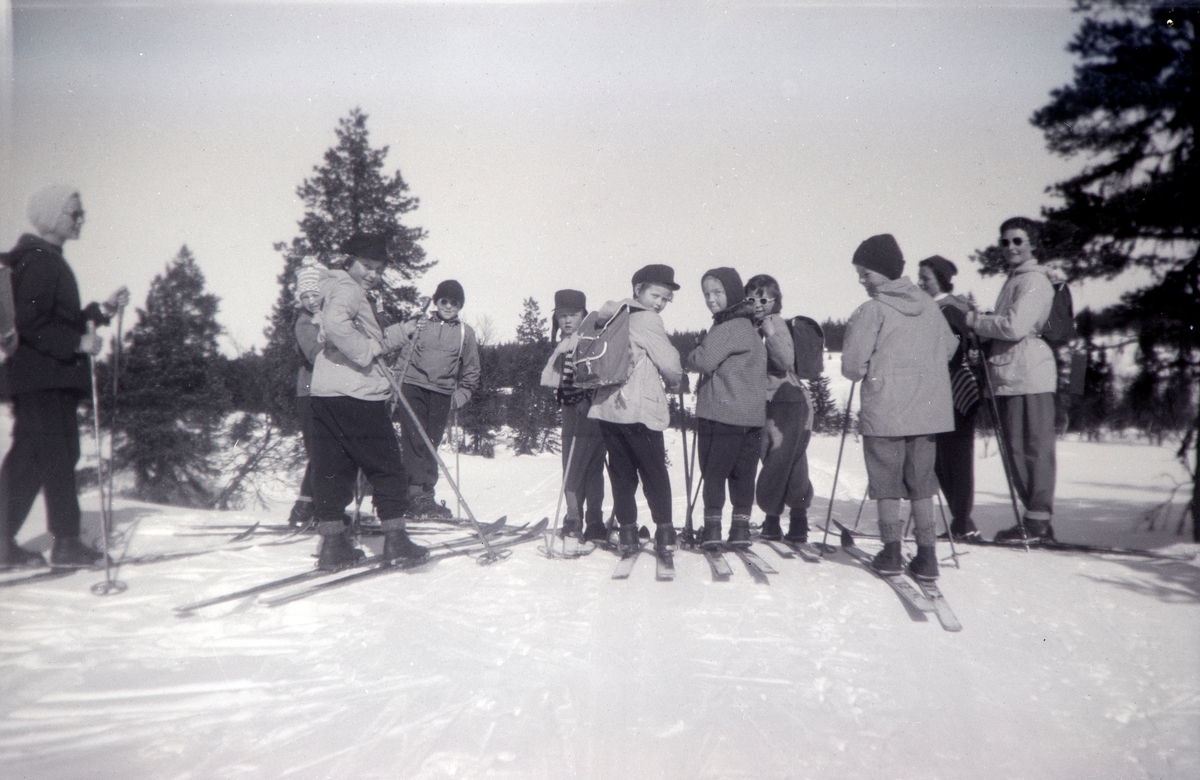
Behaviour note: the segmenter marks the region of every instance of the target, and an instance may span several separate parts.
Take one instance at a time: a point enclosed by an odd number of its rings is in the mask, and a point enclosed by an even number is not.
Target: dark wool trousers
[[[768,425],[763,433],[765,452],[757,480],[755,498],[760,509],[767,515],[782,515],[785,506],[790,507],[796,516],[804,516],[812,501],[814,490],[810,480],[806,451],[812,434],[804,426],[809,414],[808,405],[801,391],[784,384],[776,393],[774,399],[767,404]],[[777,435],[778,441],[772,439]]]
[[[586,416],[591,405],[585,401],[578,404],[562,407],[562,453],[564,473],[564,489],[568,518],[585,519],[587,523],[603,524],[604,476],[606,449],[599,422]],[[568,471],[568,458],[572,459]]]
[[[373,501],[380,520],[399,519],[409,505],[407,493],[408,480],[397,439],[384,401],[368,401],[344,396],[328,397],[313,396],[312,401],[313,420],[312,433],[313,499],[317,521],[340,521],[345,519],[345,508],[353,499],[357,473],[360,468],[374,488]]]
[[[971,519],[974,497],[974,446],[976,419],[980,404],[976,404],[969,415],[963,415],[956,409],[954,413],[955,431],[936,434],[935,474],[945,496],[952,520],[964,522]]]
[[[81,514],[77,496],[75,468],[80,456],[77,410],[80,396],[76,390],[52,389],[18,394],[13,399],[14,424],[12,444],[0,470],[0,526],[6,530],[9,538],[15,537],[22,526],[39,492],[44,491],[49,530],[55,538],[74,538],[79,536]]]
[[[666,465],[666,456],[663,432],[651,430],[641,423],[623,424],[599,421],[608,454],[609,469],[613,492],[614,512],[619,524],[625,525],[637,523],[636,489],[640,478],[643,490],[655,524],[672,524],[672,512],[670,480]]]
[[[313,415],[311,398],[307,396],[297,396],[297,411],[303,443],[308,460],[300,488],[300,497],[311,498],[313,494],[312,490],[313,468],[313,444],[312,439]]]
[[[996,396],[1002,429],[1010,451],[1010,469],[1015,489],[1025,508],[1025,517],[1034,520],[1048,521],[1052,518],[1056,471],[1055,393],[1042,393],[1026,395]]]
[[[704,418],[698,418],[699,461],[704,481],[703,492],[705,514],[722,510],[726,499],[726,481],[729,485],[729,496],[735,514],[749,515],[753,507],[755,495],[755,480],[761,445],[761,427],[734,426]]]
[[[408,472],[411,486],[420,486],[425,492],[432,492],[439,476],[439,467],[436,459],[424,442],[412,419],[403,409],[399,414],[402,430],[403,458]],[[403,387],[404,395],[415,413],[417,422],[429,437],[435,448],[441,443],[450,410],[451,396],[405,383]]]

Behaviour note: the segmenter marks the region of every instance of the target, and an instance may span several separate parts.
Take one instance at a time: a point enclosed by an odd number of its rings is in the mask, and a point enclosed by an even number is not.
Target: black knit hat
[[[891,280],[897,279],[903,274],[904,262],[903,256],[897,242],[891,234],[880,234],[871,237],[862,242],[854,253],[852,263],[879,273]]]
[[[935,255],[920,261],[919,266],[929,267],[934,274],[938,282],[940,290],[947,292],[953,290],[952,277],[957,274],[957,268],[954,263],[939,255]]]
[[[554,314],[560,311],[577,312],[586,312],[587,308],[585,293],[571,289],[564,289],[556,292],[554,298]]]
[[[443,281],[438,285],[432,297],[434,303],[444,298],[454,301],[461,308],[465,302],[465,293],[463,288],[459,282],[451,279]]]
[[[341,245],[341,252],[349,256],[388,263],[387,238],[380,234],[366,234],[360,233],[353,236]]]
[[[674,271],[672,267],[661,264],[650,264],[636,271],[631,281],[633,286],[645,283],[659,284],[673,291],[681,289],[674,281]]]
[[[723,286],[726,297],[726,308],[744,300],[746,296],[745,289],[739,274],[735,269],[728,267],[720,267],[706,271],[702,277],[701,284],[705,278],[711,277],[717,279]]]

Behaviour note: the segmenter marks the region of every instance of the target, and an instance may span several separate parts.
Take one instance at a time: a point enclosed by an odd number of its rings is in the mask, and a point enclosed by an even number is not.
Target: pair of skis
[[[269,605],[275,606],[354,581],[392,571],[404,570],[455,555],[467,555],[486,549],[476,534],[472,533],[431,547],[430,551],[442,551],[414,564],[387,562],[380,556],[370,556],[357,563],[332,571],[309,569],[290,576],[274,579],[249,587],[186,604],[174,609],[178,616],[188,616],[201,609],[289,587],[309,581],[337,575],[347,571],[353,573],[333,580],[327,580],[301,591],[290,594]],[[544,520],[532,528],[520,527],[517,535],[509,539],[492,543],[493,547],[499,546],[506,547],[530,541],[543,531],[548,522]],[[506,518],[502,518],[481,528],[489,538],[498,538],[506,523]]]
[[[723,547],[717,548],[697,548],[704,556],[709,565],[713,580],[720,582],[728,581],[734,573],[723,553],[732,552],[741,560],[755,581],[765,584],[770,583],[767,575],[778,573],[772,566],[747,547]],[[673,581],[675,576],[674,551],[656,551],[656,581]],[[642,545],[635,550],[621,553],[611,579],[620,580],[629,578],[636,561],[642,551]]]
[[[831,520],[841,531],[841,542],[842,550],[863,567],[887,583],[905,603],[909,607],[917,613],[922,614],[932,612],[936,615],[944,630],[951,632],[958,632],[962,630],[962,625],[937,585],[936,581],[914,578],[915,586],[901,574],[879,572],[872,565],[872,557],[855,544],[853,533],[835,518]]]

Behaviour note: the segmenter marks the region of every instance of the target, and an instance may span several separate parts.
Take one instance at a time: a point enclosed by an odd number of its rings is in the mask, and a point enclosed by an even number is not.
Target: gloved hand
[[[686,395],[686,394],[690,394],[691,390],[690,383],[689,374],[685,371],[679,384],[678,393]]]
[[[471,397],[471,392],[464,388],[457,388],[453,393],[451,399],[451,409],[458,409],[464,407]]]

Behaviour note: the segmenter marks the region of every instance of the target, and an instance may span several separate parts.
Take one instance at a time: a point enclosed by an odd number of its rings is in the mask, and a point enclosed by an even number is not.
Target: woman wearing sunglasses
[[[1051,525],[1055,479],[1055,393],[1057,385],[1057,369],[1054,353],[1040,335],[1050,315],[1054,290],[1046,269],[1040,265],[1036,254],[1040,232],[1038,222],[1022,217],[1011,218],[1001,223],[999,244],[1009,268],[1009,276],[997,298],[994,315],[968,314],[967,323],[981,338],[987,340],[987,368],[1001,418],[1000,424],[1008,449],[1011,480],[1025,508],[1021,523],[996,534],[996,541],[1014,543],[1055,539]]]
[[[746,287],[758,332],[763,337],[768,355],[766,421],[763,432],[762,463],[756,486],[756,501],[766,516],[761,532],[763,539],[776,540],[783,538],[795,543],[806,543],[808,530],[807,511],[813,496],[813,488],[810,480],[806,453],[812,430],[811,398],[808,389],[795,372],[795,347],[789,325],[780,314],[782,306],[782,294],[777,280],[768,275],[756,275],[749,280]],[[789,529],[785,538],[782,533],[780,518],[785,506],[790,508]]]

